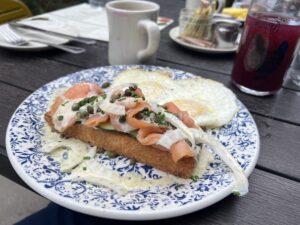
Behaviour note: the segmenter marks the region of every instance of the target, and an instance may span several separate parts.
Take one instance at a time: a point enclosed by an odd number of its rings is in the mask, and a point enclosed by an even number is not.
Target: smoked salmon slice
[[[53,116],[57,110],[60,105],[64,103],[64,101],[69,100],[73,100],[78,98],[82,98],[86,97],[90,95],[99,95],[103,93],[102,89],[96,84],[90,83],[80,83],[76,84],[70,88],[62,95],[57,97],[52,105],[50,110],[49,115]]]
[[[170,153],[171,153],[173,161],[177,163],[180,159],[185,158],[194,157],[195,155],[194,151],[191,148],[184,139],[173,144],[170,149]]]
[[[132,109],[128,110],[126,117],[126,121],[127,121],[129,125],[137,129],[144,128],[154,127],[155,128],[159,127],[160,126],[154,123],[150,123],[145,121],[146,120],[140,119],[135,118],[136,115],[140,112],[146,109],[151,110],[151,108],[149,104],[145,102],[139,102],[136,107]]]
[[[167,110],[168,111],[173,114],[177,116],[187,127],[192,128],[197,128],[197,126],[194,121],[186,111],[182,111],[172,102],[167,102],[169,103],[165,103],[164,106]]]
[[[97,115],[94,115],[87,119],[84,124],[88,127],[95,127],[99,125],[101,123],[102,123],[106,122],[109,118],[109,116],[105,114],[106,115],[101,115],[95,114]]]
[[[137,140],[143,145],[152,145],[156,144],[166,130],[162,128],[156,127],[146,127],[148,128],[143,128],[139,129],[137,136]]]

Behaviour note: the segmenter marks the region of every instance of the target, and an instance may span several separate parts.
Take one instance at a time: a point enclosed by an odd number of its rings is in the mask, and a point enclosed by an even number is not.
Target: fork
[[[52,43],[47,41],[35,39],[28,39],[26,40],[23,38],[18,34],[7,24],[0,26],[0,36],[6,41],[11,44],[18,46],[25,46],[30,44],[30,42],[45,44],[52,47],[71,53],[75,54],[79,54],[85,52],[85,49],[83,48],[67,45],[60,45]]]

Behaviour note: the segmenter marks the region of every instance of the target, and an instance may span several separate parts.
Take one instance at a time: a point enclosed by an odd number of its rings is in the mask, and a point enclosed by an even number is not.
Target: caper
[[[57,118],[58,121],[61,121],[65,118],[61,115],[59,115]]]
[[[89,114],[87,111],[83,110],[78,112],[80,113],[79,114],[80,118],[86,118]]]
[[[124,93],[125,96],[131,96],[131,91],[132,90],[126,89]]]
[[[108,151],[106,153],[109,158],[116,158],[118,155],[116,152]]]
[[[107,82],[103,83],[101,87],[105,89],[106,88],[107,88],[111,85],[110,82]]]
[[[78,103],[74,103],[72,106],[72,111],[78,111],[80,107]]]
[[[99,106],[96,111],[98,113],[104,114],[104,112]]]
[[[87,107],[87,111],[89,114],[93,114],[94,112],[94,108],[92,106],[88,105]]]
[[[126,116],[124,115],[125,116],[120,116],[119,121],[121,123],[125,123],[126,121]]]

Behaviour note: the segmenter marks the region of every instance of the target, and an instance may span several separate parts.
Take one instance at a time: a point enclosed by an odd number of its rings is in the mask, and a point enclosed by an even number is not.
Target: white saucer
[[[70,41],[69,40],[62,38],[49,35],[41,33],[42,32],[33,31],[22,29],[14,29],[20,36],[26,40],[32,39],[43,40],[50,42],[54,44],[65,44]],[[19,46],[18,46],[11,44],[6,41],[0,36],[0,47],[8,49],[11,49],[19,51],[38,51],[48,49],[49,47],[48,45],[29,41],[29,45]]]
[[[195,51],[204,53],[217,54],[232,53],[236,52],[238,48],[238,45],[237,45],[232,48],[225,48],[227,49],[222,48],[208,47],[203,47],[185,42],[179,38],[179,26],[172,28],[169,33],[170,38],[178,44],[184,47]]]

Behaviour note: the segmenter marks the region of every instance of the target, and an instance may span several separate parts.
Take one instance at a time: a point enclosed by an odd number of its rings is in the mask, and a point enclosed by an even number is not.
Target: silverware
[[[60,33],[52,31],[48,31],[41,28],[37,28],[33,26],[27,24],[23,24],[15,22],[10,22],[9,25],[13,27],[25,29],[37,31],[45,34],[49,34],[50,35],[59,37],[69,39],[67,40],[74,41],[80,43],[91,45],[96,43],[96,41],[91,39],[79,37],[75,37],[73,36]]]
[[[0,26],[0,35],[7,42],[17,46],[24,46],[29,45],[29,42],[33,42],[45,44],[52,47],[65,51],[70,53],[77,54],[85,52],[85,49],[83,48],[66,45],[62,45],[54,44],[50,42],[42,40],[34,39],[28,39],[26,40],[20,36],[15,31],[11,30],[13,29],[7,24]]]

